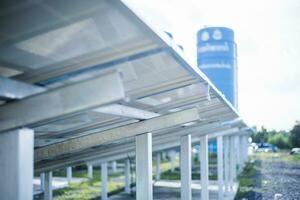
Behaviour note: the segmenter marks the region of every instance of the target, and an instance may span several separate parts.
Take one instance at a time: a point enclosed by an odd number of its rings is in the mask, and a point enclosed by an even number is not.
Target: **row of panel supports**
[[[32,199],[33,161],[33,131],[29,129],[22,129],[0,134],[0,146],[1,158],[0,169],[4,176],[2,180],[5,180],[5,184],[0,184],[0,192],[3,196],[3,199]],[[219,199],[223,199],[224,193],[232,190],[233,184],[247,159],[247,137],[241,136],[217,136],[217,169],[218,173]],[[136,136],[136,195],[137,199],[153,200],[152,175],[152,133],[146,133]],[[186,135],[181,137],[180,142],[180,160],[181,182],[181,199],[190,200],[192,195],[191,186],[191,135]],[[202,199],[209,199],[209,192],[208,188],[209,182],[208,159],[208,136],[205,135],[200,138],[200,156],[201,186],[201,193]],[[45,199],[52,200],[52,172],[41,173],[41,189],[44,190]],[[107,172],[107,162],[101,163],[101,171],[102,189],[101,196],[103,200],[108,199],[107,190],[108,173]],[[130,176],[130,161],[128,157],[125,162],[125,192],[130,194],[130,187],[131,183]],[[156,162],[156,180],[160,180],[160,173],[161,153],[157,153]],[[72,167],[67,167],[67,179],[70,184],[72,175]],[[92,178],[93,174],[93,165],[87,164],[88,173],[88,177]],[[175,159],[174,151],[170,157],[173,163]]]

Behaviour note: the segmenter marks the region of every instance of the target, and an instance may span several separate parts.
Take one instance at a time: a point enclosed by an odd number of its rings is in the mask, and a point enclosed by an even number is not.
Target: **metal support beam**
[[[12,129],[31,125],[40,122],[45,121],[70,114],[93,108],[110,103],[113,103],[122,99],[125,97],[123,86],[119,73],[115,72],[110,72],[96,78],[69,85],[55,89],[20,100],[5,104],[0,107],[0,119],[1,123],[0,128],[0,132]]]
[[[181,142],[180,151],[180,166],[181,184],[181,200],[190,200],[192,199],[191,180],[191,171],[192,167],[191,163],[191,135],[189,134],[190,135],[182,136],[180,142]]]
[[[156,174],[155,178],[157,182],[158,181],[160,180],[161,171],[160,167],[161,161],[161,155],[159,151],[156,155],[156,173],[155,176]]]
[[[32,95],[46,91],[46,89],[45,88],[29,84],[19,81],[1,76],[0,77],[0,98],[9,99],[21,99],[26,97]]]
[[[107,200],[108,198],[107,183],[108,177],[107,162],[103,162],[105,163],[101,163],[101,200]]]
[[[176,156],[176,152],[173,150],[172,149],[169,153],[171,165],[171,172],[174,172],[175,170],[175,166]]]
[[[234,182],[236,179],[236,155],[235,157],[236,152],[235,151],[234,136],[229,136],[229,140],[230,148],[229,146],[230,162],[230,174],[229,172],[230,176],[230,186],[232,190],[233,188]]]
[[[136,136],[136,199],[151,200],[153,200],[152,176],[152,134],[150,133],[146,133],[141,135]]]
[[[67,181],[69,185],[72,181],[72,167],[68,167],[66,168],[67,174]]]
[[[57,156],[82,150],[103,144],[109,142],[124,138],[141,134],[148,132],[155,131],[163,129],[193,121],[199,120],[199,115],[196,109],[189,109],[187,110],[181,111],[162,116],[157,117],[116,128],[88,135],[77,138],[70,139],[63,142],[46,146],[35,150],[35,161],[42,160],[49,158]]]
[[[218,200],[223,200],[224,195],[223,188],[224,183],[223,178],[223,136],[218,136],[217,139],[217,168],[218,186]]]
[[[228,193],[229,191],[229,136],[226,136],[222,139],[224,139],[224,169],[225,175],[224,173],[225,187],[225,192]]]
[[[52,200],[53,198],[52,183],[52,171],[48,171],[50,172],[46,172],[45,175],[45,184],[44,199],[47,200]]]
[[[0,185],[0,199],[3,200],[32,200],[33,184],[33,164],[34,134],[33,130],[27,129],[20,129],[0,134],[0,170],[1,174]]]
[[[118,172],[117,171],[117,162],[116,161],[112,161],[111,164],[113,174],[114,173]]]
[[[241,171],[241,158],[240,143],[240,138],[239,140],[240,136],[239,135],[235,135],[234,138],[235,142],[235,146],[236,160],[236,166],[237,170],[236,170],[237,172],[236,177]]]
[[[93,178],[93,165],[91,164],[87,164],[88,178],[92,178],[91,179]]]
[[[38,163],[35,168],[36,172],[40,172],[50,170],[61,168],[72,165],[77,165],[82,163],[89,162],[96,160],[103,162],[109,162],[115,160],[119,160],[127,158],[129,154],[129,156],[134,156],[135,152],[134,141],[126,143],[126,145],[117,145],[118,147],[112,145],[104,149],[100,149],[94,148],[86,152],[66,157],[57,158],[48,162],[44,161]],[[180,131],[176,132],[172,132],[172,136],[177,135],[170,141],[170,133],[164,131],[159,133],[160,136],[154,134],[153,143],[153,151],[160,151],[167,152],[167,149],[172,149],[172,148],[180,146],[180,141],[177,139],[183,135],[189,134],[193,135],[192,143],[199,142],[199,136],[206,134],[217,133],[221,135],[231,130],[233,131],[232,133],[236,132],[236,128],[225,129],[225,131],[223,127],[219,128],[207,128],[203,129],[202,125],[196,129],[194,129],[195,127],[188,129],[186,128]],[[199,130],[202,134],[195,133],[194,130]],[[169,140],[167,140],[166,136],[168,134]]]
[[[131,174],[130,169],[130,160],[128,157],[125,161],[125,193],[130,194],[131,190],[131,186],[130,188],[131,185],[130,174]]]
[[[245,150],[244,149],[246,148],[243,140],[243,136],[241,134],[239,137],[239,144],[240,158],[239,163],[240,167],[240,171],[241,173],[244,167],[244,163],[245,159],[244,156],[245,158],[244,154]]]
[[[105,106],[95,109],[94,110],[94,111],[102,113],[120,116],[138,119],[147,119],[159,116],[159,114],[152,112],[131,107],[123,105],[118,104],[114,104],[112,105]]]
[[[201,180],[201,199],[209,200],[209,192],[208,188],[209,184],[209,179],[208,160],[208,136],[206,135],[200,137],[200,162]]]
[[[43,192],[45,189],[45,173],[41,173],[40,176],[40,188]]]

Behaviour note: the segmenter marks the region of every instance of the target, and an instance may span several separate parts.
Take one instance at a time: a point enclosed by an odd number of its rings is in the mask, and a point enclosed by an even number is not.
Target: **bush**
[[[276,146],[281,149],[287,149],[291,148],[290,139],[289,141],[289,136],[286,134],[280,133],[279,133],[269,136],[268,141],[268,143],[272,144]]]
[[[293,128],[291,131],[290,140],[293,148],[294,147],[300,147],[300,126],[299,121]]]

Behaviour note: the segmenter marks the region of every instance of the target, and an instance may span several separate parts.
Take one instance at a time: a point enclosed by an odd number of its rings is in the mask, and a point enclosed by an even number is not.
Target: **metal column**
[[[1,173],[0,186],[0,192],[1,200],[8,200],[12,199],[17,200],[32,200],[33,184],[33,167],[34,134],[33,130],[27,129],[21,129],[19,130],[15,130],[3,133],[0,133],[0,169]]]
[[[141,135],[136,136],[136,197],[137,199],[148,200],[152,200],[153,198],[152,177],[152,134],[150,133],[146,133]]]
[[[156,181],[160,180],[161,169],[160,168],[161,160],[161,156],[160,151],[158,154],[157,152],[156,159],[156,178],[155,176]]]
[[[93,178],[93,165],[91,164],[87,164],[88,178]]]
[[[241,136],[237,135],[235,137],[235,144],[236,158],[237,174],[238,175],[241,171],[242,167],[241,156],[241,150],[240,152],[241,148],[240,137]]]
[[[115,173],[117,172],[117,162],[116,161],[112,161],[111,164],[112,168],[112,172]]]
[[[209,198],[209,192],[208,187],[209,183],[209,179],[208,158],[208,137],[209,136],[205,135],[200,138],[200,168],[201,174],[201,199],[206,200],[210,199]]]
[[[128,157],[125,162],[125,193],[129,194],[131,191],[130,184],[131,186],[130,173],[131,175],[130,168],[130,160]]]
[[[41,173],[40,176],[40,188],[43,192],[45,188],[45,173]]]
[[[229,139],[230,148],[229,146],[230,167],[229,166],[230,174],[229,172],[230,177],[229,179],[230,181],[230,186],[232,190],[233,188],[234,182],[236,179],[236,159],[235,144],[234,140],[235,136],[230,136]]]
[[[45,184],[44,199],[47,200],[52,200],[53,198],[52,183],[52,171],[48,171],[50,172],[46,172],[45,175]]]
[[[66,171],[67,169],[67,180],[68,184],[70,184],[72,180],[72,167],[67,167]]]
[[[224,136],[224,164],[224,169],[225,175],[224,173],[225,187],[225,192],[228,193],[229,191],[229,138],[228,136]]]
[[[217,139],[217,168],[218,186],[218,198],[219,200],[223,200],[223,194],[224,196],[223,187],[224,183],[223,178],[223,136],[218,136]]]
[[[170,159],[171,165],[171,172],[174,172],[175,170],[175,166],[176,152],[173,150],[169,152]]]
[[[181,200],[190,200],[192,199],[191,180],[191,170],[192,166],[191,165],[191,135],[185,135],[187,136],[182,136],[180,142],[181,142],[180,153],[180,164],[181,184]]]
[[[107,168],[107,162],[103,162],[105,163],[101,163],[101,190],[102,188],[101,193],[101,200],[106,200],[108,199],[107,184],[107,175],[108,177]]]

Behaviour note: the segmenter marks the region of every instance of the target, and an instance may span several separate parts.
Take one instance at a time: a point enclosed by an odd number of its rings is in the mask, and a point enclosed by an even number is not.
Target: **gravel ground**
[[[271,160],[262,160],[261,165],[262,182],[262,186],[261,191],[263,199],[267,200],[271,200],[275,199],[280,200],[300,200],[300,165],[296,163],[290,162],[284,162],[279,160],[279,158],[274,158]]]

